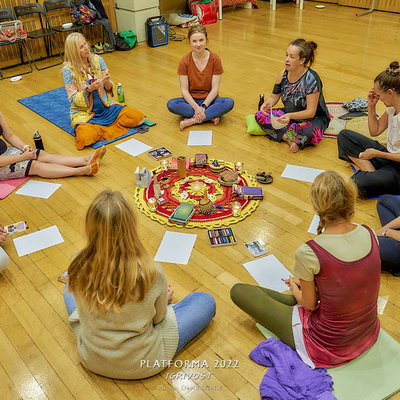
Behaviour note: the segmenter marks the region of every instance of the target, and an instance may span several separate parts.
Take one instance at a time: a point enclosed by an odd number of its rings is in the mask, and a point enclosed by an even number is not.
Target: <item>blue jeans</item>
[[[216,311],[216,302],[210,294],[201,292],[194,292],[185,297],[182,301],[172,306],[174,310],[178,326],[179,340],[176,354],[205,328],[214,316]],[[76,309],[76,305],[74,297],[72,293],[68,291],[68,284],[66,284],[64,288],[63,295],[68,314],[69,316]]]
[[[219,117],[227,113],[232,109],[234,105],[234,101],[232,99],[225,97],[216,97],[213,101],[208,107],[205,111],[206,121]],[[182,98],[175,98],[168,101],[167,106],[170,112],[184,117],[185,118],[192,118],[194,115],[194,109]],[[203,104],[204,99],[193,99],[199,105]]]
[[[70,316],[76,308],[76,303],[74,298],[73,293],[68,291],[68,283],[67,283],[64,288],[63,293],[64,300],[69,317]]]
[[[179,338],[178,347],[176,353],[177,355],[182,348],[198,335],[209,323],[214,316],[216,311],[216,302],[210,294],[201,292],[194,292],[185,297],[182,301],[172,306],[174,310],[178,326]]]
[[[400,242],[392,238],[382,236],[378,236],[382,270],[386,270],[397,276],[400,272]],[[383,195],[378,198],[377,209],[381,224],[383,226],[400,216],[400,198],[392,195]]]

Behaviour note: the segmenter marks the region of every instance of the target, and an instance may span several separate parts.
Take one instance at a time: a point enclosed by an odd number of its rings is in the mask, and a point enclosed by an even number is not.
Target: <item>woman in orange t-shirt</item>
[[[230,111],[233,107],[234,103],[231,98],[223,97],[219,97],[218,95],[223,69],[219,56],[206,48],[207,41],[207,33],[206,28],[202,25],[196,25],[191,27],[188,33],[188,39],[192,47],[192,51],[184,56],[181,60],[178,67],[178,72],[182,97],[169,100],[167,104],[168,110],[175,114],[180,115],[185,118],[180,122],[180,130],[192,125],[202,123],[206,121],[213,121],[214,125],[218,124],[222,115]]]

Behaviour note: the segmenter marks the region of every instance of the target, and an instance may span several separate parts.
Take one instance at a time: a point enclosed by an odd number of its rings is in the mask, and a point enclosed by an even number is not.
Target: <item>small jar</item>
[[[231,204],[232,216],[235,217],[239,217],[241,214],[241,208],[242,208],[241,204],[237,201],[236,201]]]
[[[155,212],[157,209],[158,204],[157,203],[157,199],[154,197],[148,199],[148,205],[149,209],[151,212]]]
[[[243,162],[239,161],[237,161],[236,163],[235,161],[234,167],[235,165],[235,170],[240,174],[242,171],[244,166]]]
[[[169,161],[165,159],[160,162],[160,163],[163,170],[164,171],[168,171],[169,169]]]

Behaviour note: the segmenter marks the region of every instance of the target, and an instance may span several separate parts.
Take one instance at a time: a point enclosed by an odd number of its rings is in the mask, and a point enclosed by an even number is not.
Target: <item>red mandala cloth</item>
[[[192,161],[187,172],[187,178],[179,179],[178,170],[173,170],[163,171],[161,166],[152,171],[152,175],[155,170],[159,183],[161,178],[168,177],[169,181],[169,187],[164,189],[163,197],[167,202],[159,206],[155,212],[150,211],[148,205],[148,199],[154,197],[153,181],[148,188],[143,188],[137,187],[134,196],[135,203],[141,212],[160,223],[172,226],[183,227],[183,225],[175,224],[168,221],[169,217],[181,202],[188,202],[196,205],[194,214],[184,227],[189,228],[199,227],[208,229],[217,227],[226,226],[236,223],[242,220],[252,213],[257,207],[260,200],[244,200],[232,194],[232,187],[221,185],[218,181],[219,173],[210,172],[209,164],[201,168],[194,166]],[[197,205],[199,201],[204,195],[204,190],[207,186],[209,196],[216,207],[215,211],[209,215],[200,214],[197,209]],[[245,171],[240,172],[241,181],[238,185],[256,186],[256,180]],[[242,206],[241,215],[238,217],[232,217],[231,205],[233,201],[238,201]],[[225,162],[226,169],[231,170],[235,169],[233,163]],[[196,184],[200,183],[201,189],[197,190]]]

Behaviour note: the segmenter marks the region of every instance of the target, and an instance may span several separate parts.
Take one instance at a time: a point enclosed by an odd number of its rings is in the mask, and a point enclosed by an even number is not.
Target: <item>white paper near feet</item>
[[[133,156],[137,156],[151,149],[152,147],[145,144],[133,138],[125,142],[119,144],[114,147],[116,147],[125,152]]]
[[[323,172],[325,171],[323,170],[317,169],[287,164],[283,172],[282,173],[281,177],[293,179],[303,181],[309,182],[313,182],[318,175]]]
[[[24,236],[13,239],[14,244],[17,252],[20,257],[55,245],[64,242],[64,240],[61,235],[56,225]]]
[[[288,286],[281,279],[288,279],[291,274],[280,262],[274,255],[268,255],[270,256],[263,257],[256,260],[245,263],[243,265],[246,269],[252,276],[260,286],[268,288],[279,292],[283,292],[288,290]]]
[[[314,216],[310,225],[309,230],[308,228],[308,233],[314,234],[317,235],[317,230],[319,223],[320,219],[318,215],[314,215]]]
[[[211,145],[212,143],[212,131],[190,131],[187,145],[193,145],[191,146],[198,145]]]
[[[47,199],[62,185],[48,182],[44,182],[35,180],[29,180],[26,184],[22,186],[19,190],[15,192],[16,194]]]
[[[195,242],[198,234],[188,234],[170,231],[166,231],[154,259],[156,261],[174,263],[187,265],[189,259]]]

